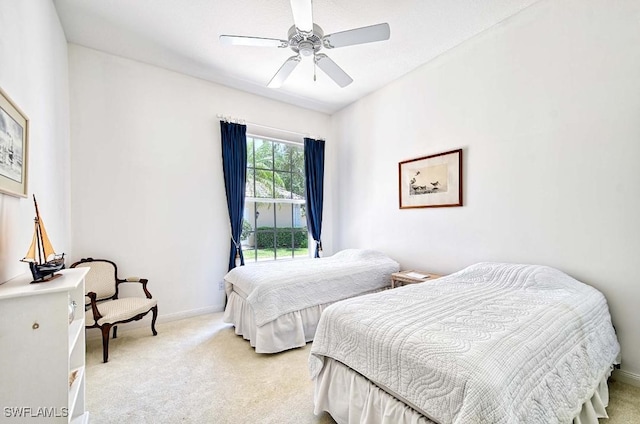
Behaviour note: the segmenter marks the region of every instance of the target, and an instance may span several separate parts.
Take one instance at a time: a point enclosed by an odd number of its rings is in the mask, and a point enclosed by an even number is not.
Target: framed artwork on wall
[[[26,116],[0,87],[0,193],[27,198],[28,154],[29,130],[28,131],[29,122]]]
[[[462,167],[462,148],[446,152],[399,162],[399,209],[414,208],[441,207],[463,206],[462,189],[463,174]]]

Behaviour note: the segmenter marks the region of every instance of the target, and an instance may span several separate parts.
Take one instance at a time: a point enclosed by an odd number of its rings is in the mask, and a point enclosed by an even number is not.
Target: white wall
[[[638,167],[640,152],[640,1],[545,0],[332,116],[332,124],[337,151],[333,154],[341,189],[333,212],[341,218],[334,228],[335,248],[370,247],[382,249],[401,262],[401,266],[446,274],[478,261],[538,263],[553,266],[601,290],[607,297],[622,346],[622,369],[640,379],[640,336],[637,313],[640,297],[636,262],[640,257],[640,174]],[[464,148],[464,207],[398,210],[398,161],[458,148]]]
[[[70,253],[69,158],[69,113],[68,90],[67,45],[57,14],[51,1],[3,0],[0,4],[0,86],[29,118],[30,130],[28,170],[28,198],[15,197],[0,193],[0,283],[28,271],[28,265],[18,262],[27,253],[33,233],[33,219],[35,215],[32,194],[36,194],[41,215],[53,245],[57,252]]]
[[[242,92],[159,68],[74,45],[69,45],[69,61],[72,123],[71,127],[72,207],[74,259],[86,256],[112,258],[119,266],[121,276],[136,275],[150,279],[150,291],[158,299],[160,317],[166,319],[212,310],[223,310],[224,293],[218,286],[227,270],[230,236],[221,158],[219,113],[242,118],[249,122],[319,136],[327,135],[330,116]],[[251,127],[251,133],[259,133],[262,129]]]

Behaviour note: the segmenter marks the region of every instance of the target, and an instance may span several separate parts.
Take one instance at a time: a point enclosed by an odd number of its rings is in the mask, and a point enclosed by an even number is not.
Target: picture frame
[[[462,149],[445,152],[403,161],[398,164],[399,180],[399,209],[419,208],[463,206],[463,178],[462,159],[463,153]]]
[[[0,87],[0,193],[21,197],[27,197],[29,132],[29,119]]]

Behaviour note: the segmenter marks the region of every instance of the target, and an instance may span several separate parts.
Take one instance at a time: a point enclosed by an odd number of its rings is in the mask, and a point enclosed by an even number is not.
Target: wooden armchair
[[[113,338],[117,338],[117,325],[128,322],[142,319],[149,311],[153,312],[151,327],[153,335],[157,335],[155,324],[157,316],[157,301],[153,299],[147,288],[148,280],[135,277],[120,280],[117,275],[117,267],[114,262],[103,259],[84,258],[72,264],[70,268],[81,267],[86,267],[90,268],[85,280],[85,328],[100,328],[102,332],[103,348],[103,361],[108,362],[108,347],[111,328],[113,328]],[[141,283],[146,297],[132,297],[118,298],[119,285],[123,283],[135,283]]]

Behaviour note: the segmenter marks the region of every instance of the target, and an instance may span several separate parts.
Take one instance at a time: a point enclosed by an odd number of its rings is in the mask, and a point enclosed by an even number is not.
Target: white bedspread
[[[330,306],[323,312],[311,350],[310,369],[312,377],[317,376],[323,365],[323,357],[330,357],[345,364],[437,423],[569,423],[594,392],[599,382],[615,361],[620,349],[611,322],[606,300],[600,292],[552,268],[540,266],[483,263],[431,282],[407,286],[366,297],[347,300]]]
[[[391,274],[399,270],[399,264],[384,254],[373,250],[347,249],[325,258],[264,263],[233,268],[224,278],[227,284],[232,284],[238,287],[245,295],[254,312],[256,325],[260,326],[272,321],[282,315],[309,307],[333,302],[375,290],[390,286]]]

